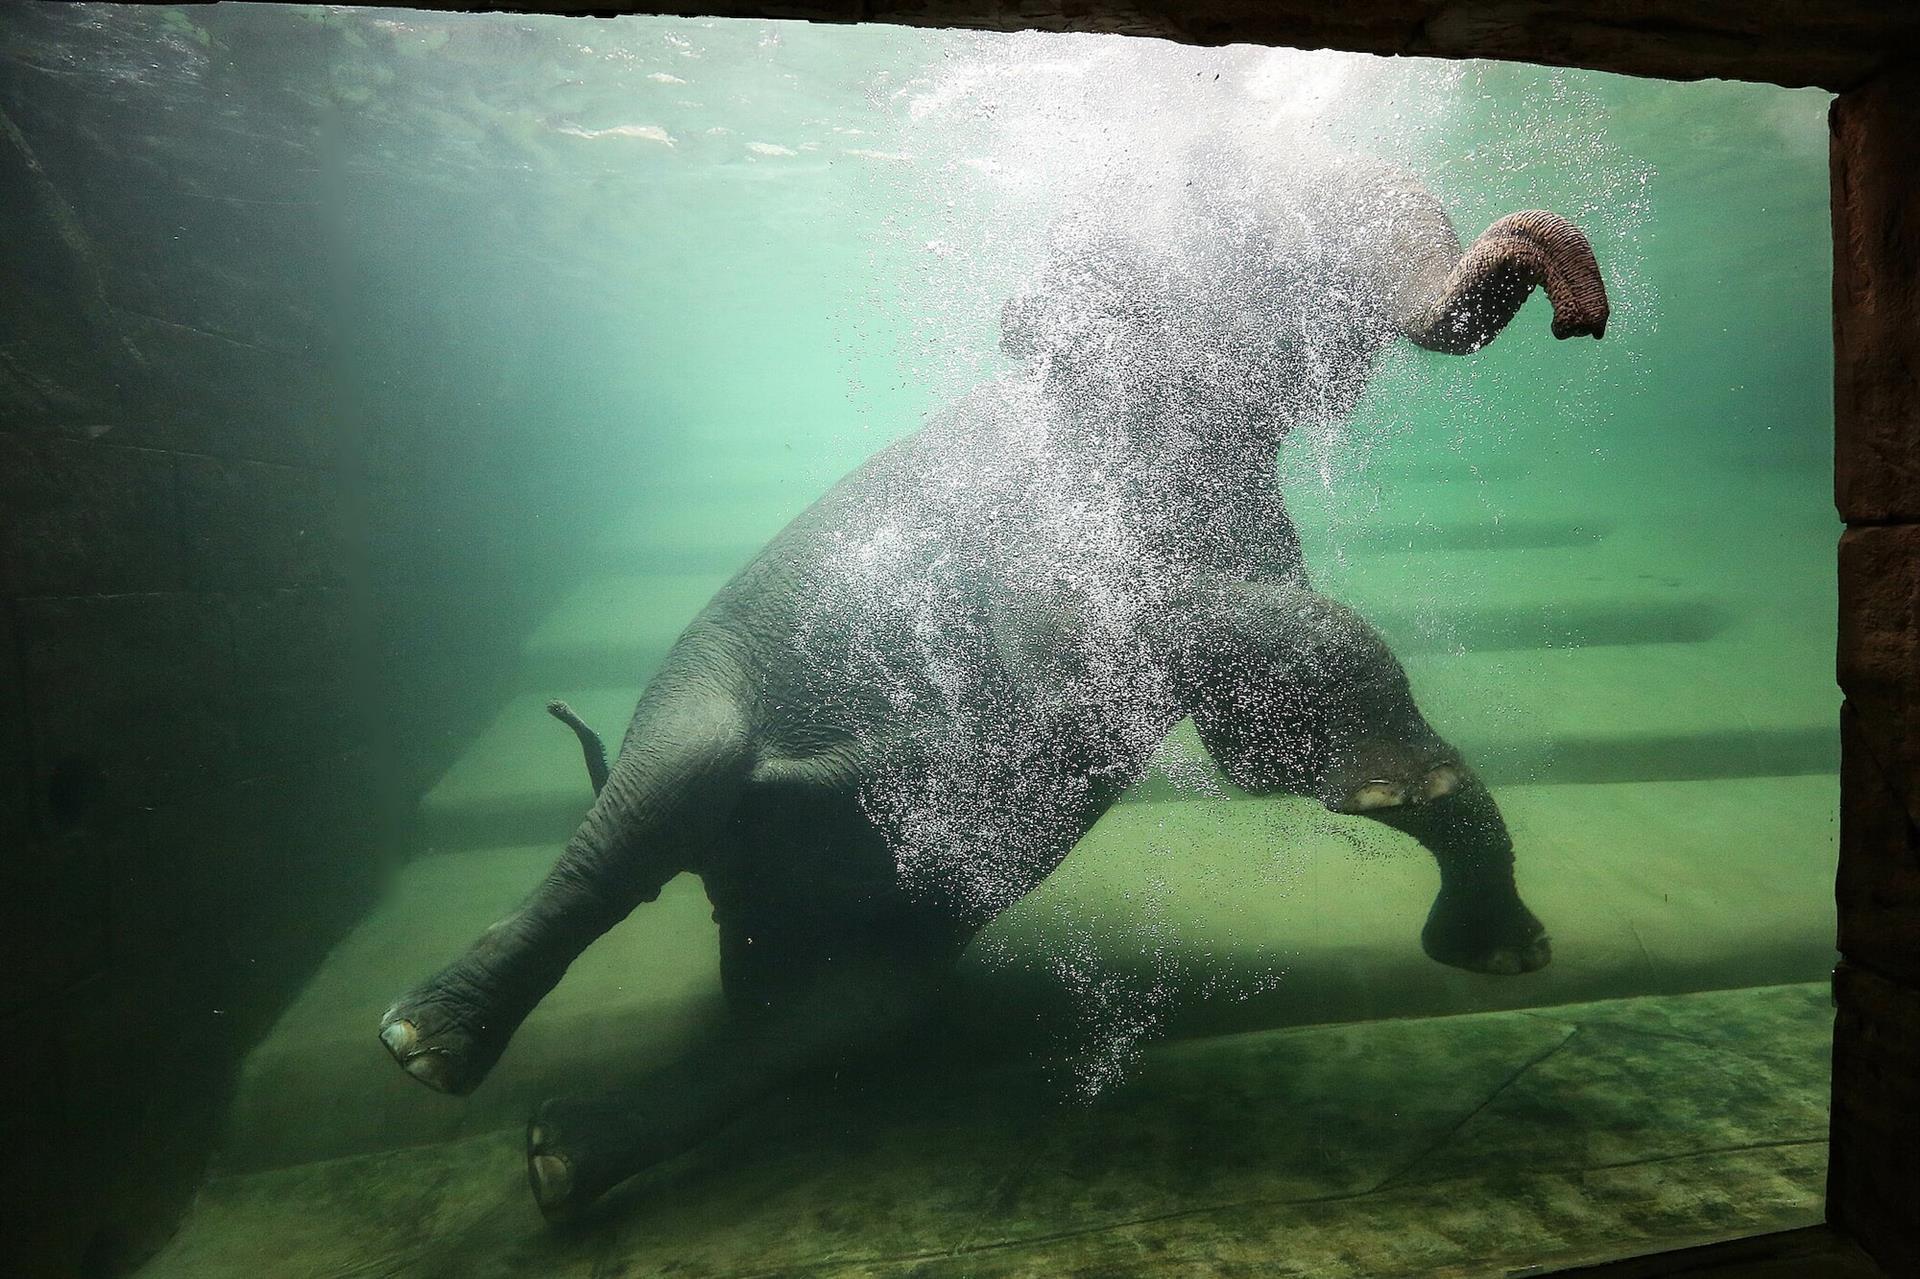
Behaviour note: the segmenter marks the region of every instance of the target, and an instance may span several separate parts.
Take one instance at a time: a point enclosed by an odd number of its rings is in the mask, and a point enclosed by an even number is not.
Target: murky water
[[[231,239],[231,271],[192,276],[238,342],[289,292],[319,317],[339,427],[370,457],[370,508],[429,512],[420,523],[368,521],[373,643],[394,671],[479,668],[463,628],[497,651],[487,679],[398,695],[432,734],[391,726],[418,806],[403,864],[247,1051],[209,1185],[152,1274],[517,1273],[1137,1273],[1464,1274],[1690,1242],[1817,1219],[1824,1154],[1824,1012],[1837,787],[1824,94],[1505,66],[1069,37],[685,20],[575,21],[324,9],[84,10],[16,27],[9,109],[61,159],[35,101],[92,101],[91,154],[134,158],[69,189],[82,221],[173,164],[219,214],[107,250],[119,262]],[[1601,341],[1579,333],[1580,255],[1500,219],[1527,209],[1557,213],[1590,240],[1609,304]],[[616,757],[599,800],[546,699],[564,698]],[[413,450],[446,458],[395,493],[377,459]],[[275,246],[277,203],[300,204],[317,253]],[[1506,324],[1499,293],[1550,277]],[[1454,263],[1494,224],[1479,277]],[[424,622],[384,595],[451,602]],[[267,386],[247,390],[269,434],[279,406]]]

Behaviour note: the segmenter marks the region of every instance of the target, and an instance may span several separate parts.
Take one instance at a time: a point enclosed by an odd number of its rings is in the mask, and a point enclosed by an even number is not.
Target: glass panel
[[[15,9],[5,26],[0,469],[9,504],[4,763],[30,916],[7,1010],[34,1062],[17,1128],[63,1169],[35,1246],[94,1274],[1160,1274],[1432,1275],[1547,1267],[1817,1221],[1824,1173],[1837,759],[1824,94],[1542,69],[1101,38],[637,18],[602,21],[267,6],[85,7]]]

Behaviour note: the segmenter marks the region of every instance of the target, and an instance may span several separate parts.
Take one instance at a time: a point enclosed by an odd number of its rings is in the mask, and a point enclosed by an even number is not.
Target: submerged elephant
[[[1313,591],[1275,477],[1277,442],[1295,426],[1333,422],[1351,410],[1381,349],[1394,338],[1465,355],[1494,338],[1537,284],[1549,295],[1556,337],[1603,334],[1609,307],[1586,236],[1551,212],[1503,216],[1465,252],[1438,202],[1406,174],[1360,159],[1297,153],[1276,161],[1218,145],[1166,171],[1129,174],[1127,225],[1091,218],[1057,227],[1043,269],[1003,310],[1002,345],[1021,365],[870,459],[788,526],[696,617],[642,697],[613,764],[596,769],[597,798],[549,876],[519,908],[385,1014],[380,1037],[406,1071],[433,1088],[461,1094],[480,1084],[521,1022],[587,945],[685,870],[701,876],[719,927],[722,986],[735,1015],[726,1038],[624,1095],[546,1102],[529,1124],[528,1172],[540,1209],[555,1218],[576,1211],[637,1170],[696,1145],[770,1088],[839,1047],[878,1040],[914,1015],[971,936],[1053,871],[1186,715],[1225,774],[1250,791],[1299,793],[1406,831],[1438,860],[1441,886],[1420,938],[1431,958],[1472,971],[1515,975],[1548,963],[1548,936],[1515,890],[1512,843],[1490,792],[1417,710],[1400,664],[1362,617]]]

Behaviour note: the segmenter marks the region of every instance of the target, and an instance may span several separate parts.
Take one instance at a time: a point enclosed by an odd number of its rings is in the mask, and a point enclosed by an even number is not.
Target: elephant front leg
[[[1291,746],[1315,742],[1323,753],[1296,759],[1298,785],[1278,787],[1311,795],[1332,811],[1377,821],[1416,839],[1436,860],[1441,884],[1421,935],[1423,949],[1435,961],[1471,971],[1511,975],[1538,970],[1551,960],[1550,941],[1542,924],[1522,901],[1515,882],[1513,842],[1493,796],[1457,752],[1428,728],[1407,698],[1407,714],[1348,720],[1355,706],[1335,697],[1319,702],[1318,724],[1302,725]],[[1243,759],[1239,768],[1227,766],[1228,773],[1253,782]]]
[[[1256,792],[1292,792],[1317,799],[1332,811],[1376,820],[1414,837],[1435,857],[1441,884],[1421,937],[1425,952],[1438,962],[1473,971],[1515,975],[1547,965],[1552,951],[1544,927],[1522,901],[1515,884],[1513,843],[1493,797],[1458,752],[1430,728],[1415,704],[1403,668],[1376,631],[1354,611],[1300,587],[1276,586],[1234,593],[1226,621],[1202,632],[1210,645],[1191,664],[1193,718],[1210,753],[1235,784]]]
[[[1451,782],[1444,793],[1367,811],[1363,814],[1415,838],[1434,856],[1440,873],[1440,887],[1421,935],[1423,949],[1433,960],[1466,970],[1510,976],[1543,968],[1551,958],[1550,940],[1542,924],[1522,901],[1515,882],[1513,845],[1492,794],[1458,758],[1444,768]]]

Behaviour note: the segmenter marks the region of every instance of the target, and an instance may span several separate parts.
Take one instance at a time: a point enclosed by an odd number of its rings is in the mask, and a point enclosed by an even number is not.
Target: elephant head
[[[1605,286],[1586,235],[1558,214],[1531,210],[1502,217],[1465,250],[1439,202],[1412,176],[1379,162],[1305,148],[1262,156],[1240,143],[1213,141],[1168,164],[1139,164],[1053,226],[1041,267],[1002,309],[1002,348],[1060,387],[1114,403],[1203,419],[1255,424],[1274,437],[1306,421],[1342,418],[1355,404],[1381,347],[1399,337],[1440,353],[1467,354],[1485,345],[1511,320],[1536,284],[1552,302],[1555,337],[1602,336],[1609,316]]]

